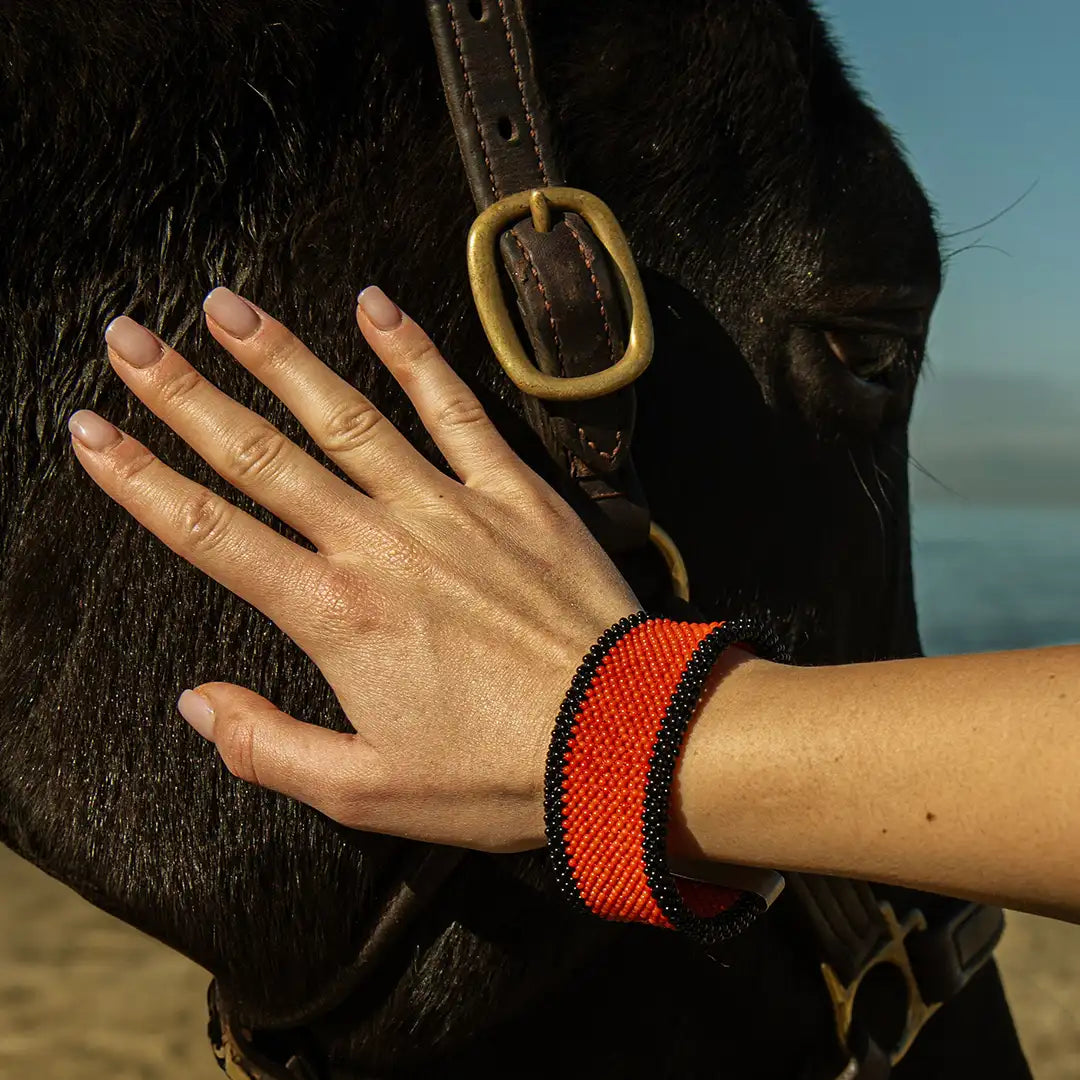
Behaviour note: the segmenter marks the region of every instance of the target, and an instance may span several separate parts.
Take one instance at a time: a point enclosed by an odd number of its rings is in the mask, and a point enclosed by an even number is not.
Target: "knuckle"
[[[456,529],[473,531],[478,539],[482,535],[487,536],[490,530],[498,527],[494,519],[498,511],[481,500],[475,500],[470,497],[471,492],[463,493],[459,492],[457,498],[439,499],[436,505],[442,517]]]
[[[228,534],[234,510],[230,503],[208,490],[203,490],[181,503],[178,516],[183,546],[188,553],[204,554],[217,548]]]
[[[173,406],[190,396],[204,380],[198,371],[189,366],[180,372],[162,380],[158,387],[157,394],[159,398],[164,404]]]
[[[323,435],[323,448],[330,452],[349,452],[357,450],[370,442],[380,428],[384,419],[377,409],[367,401],[352,400],[336,405],[325,420]]]
[[[219,723],[215,735],[215,743],[222,759],[232,774],[250,783],[258,784],[259,780],[255,764],[256,725],[253,718],[238,717],[225,724]]]
[[[535,488],[531,485],[525,485],[517,490],[515,502],[515,526],[528,535],[585,535],[588,530],[576,512],[553,491]]]
[[[485,411],[478,400],[471,394],[459,392],[448,396],[439,403],[436,413],[435,420],[438,425],[444,427],[464,427],[484,424],[487,419]]]
[[[260,339],[256,366],[265,371],[290,368],[294,365],[299,345],[298,340],[284,327],[268,327],[264,328]]]
[[[331,632],[340,631],[354,632],[365,623],[362,608],[362,590],[357,578],[340,567],[327,566],[321,569],[304,592],[309,596],[317,620],[322,628]]]
[[[442,354],[431,340],[425,340],[424,344],[406,356],[401,366],[400,377],[406,382],[415,380],[421,377],[425,371],[438,362],[443,362]]]
[[[551,526],[566,526],[583,527],[581,519],[565,501],[554,492],[549,490],[535,493],[531,505],[531,514],[534,520],[538,520],[544,527]]]
[[[157,460],[154,454],[144,447],[140,446],[137,451],[116,461],[114,467],[117,478],[121,484],[126,486],[135,484],[151,466],[155,464]]]
[[[436,362],[442,362],[443,359],[440,351],[430,339],[426,339],[422,345],[415,353],[412,363],[419,368],[425,368]]]
[[[281,432],[269,425],[262,425],[245,434],[234,446],[228,457],[227,479],[235,483],[249,482],[266,474],[268,469],[280,468],[290,448],[290,442]]]

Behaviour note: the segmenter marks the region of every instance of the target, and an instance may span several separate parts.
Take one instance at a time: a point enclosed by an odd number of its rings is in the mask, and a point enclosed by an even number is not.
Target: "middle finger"
[[[283,402],[306,429],[323,452],[368,494],[375,498],[392,500],[459,486],[433,466],[357,388],[338,375],[308,349],[292,332],[257,306],[221,286],[213,290],[204,301],[208,327],[215,339]]]
[[[208,381],[181,356],[144,327],[125,315],[111,321],[106,333],[112,367],[132,391],[160,418],[200,454],[219,474],[313,542],[324,553],[332,553],[356,543],[357,516],[365,514],[365,496],[315,460],[260,415],[243,406]]]

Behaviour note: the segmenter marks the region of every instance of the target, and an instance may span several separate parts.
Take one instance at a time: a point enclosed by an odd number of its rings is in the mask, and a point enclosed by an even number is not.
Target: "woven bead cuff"
[[[559,714],[548,755],[545,782],[545,822],[549,851],[563,896],[576,907],[609,920],[644,923],[682,931],[709,946],[744,931],[766,904],[755,894],[674,877],[666,867],[666,845],[670,795],[676,762],[691,718],[711,668],[724,649],[738,643],[767,658],[781,658],[783,650],[774,632],[757,620],[741,619],[718,623],[679,622],[638,612],[619,621],[602,635],[579,667]]]

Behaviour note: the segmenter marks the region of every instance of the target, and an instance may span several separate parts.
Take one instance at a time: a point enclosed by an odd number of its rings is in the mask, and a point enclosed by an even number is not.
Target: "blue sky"
[[[930,376],[922,387],[913,426],[915,455],[966,497],[1023,501],[1026,476],[1038,471],[1041,501],[1080,502],[1080,53],[1080,4],[1057,0],[910,0],[903,4],[881,0],[822,0],[820,5],[860,83],[906,147],[913,166],[937,207],[942,232],[962,231],[994,216],[1034,185],[1024,200],[995,223],[945,242],[956,248],[977,240],[994,248],[963,251],[948,262],[945,288],[930,331]],[[1047,478],[1045,465],[1063,465]],[[957,454],[965,461],[949,476]],[[988,458],[980,476],[980,454]]]

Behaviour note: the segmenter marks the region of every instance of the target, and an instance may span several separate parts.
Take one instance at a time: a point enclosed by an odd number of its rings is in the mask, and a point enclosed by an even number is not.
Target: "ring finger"
[[[207,461],[216,472],[301,533],[326,554],[356,543],[357,517],[365,513],[363,494],[325,468],[264,418],[225,394],[154,334],[125,315],[111,321],[106,333],[112,367],[133,393]]]
[[[78,410],[69,421],[75,455],[97,485],[173,551],[269,617],[313,659],[325,637],[327,622],[348,622],[357,600],[357,583],[324,557],[299,546],[210,490],[169,468],[140,443],[89,410]]]

